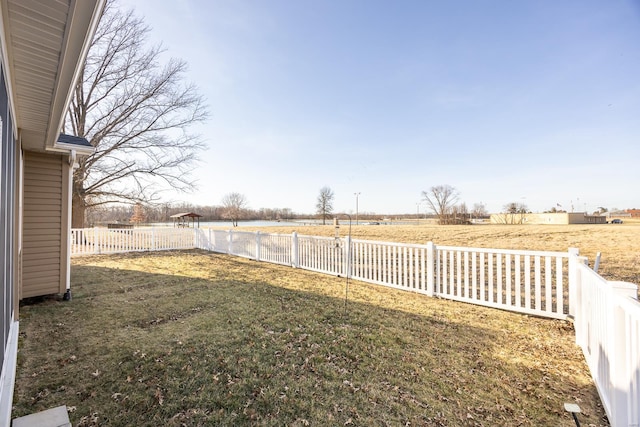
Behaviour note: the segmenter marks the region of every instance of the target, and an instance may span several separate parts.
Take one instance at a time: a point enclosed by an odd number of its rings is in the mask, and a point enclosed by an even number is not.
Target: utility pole
[[[360,192],[356,192],[354,193],[356,200],[356,225],[358,225],[358,204]]]

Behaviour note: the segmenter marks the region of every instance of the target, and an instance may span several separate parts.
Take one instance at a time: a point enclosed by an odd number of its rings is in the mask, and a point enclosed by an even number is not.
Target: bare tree
[[[522,203],[514,202],[510,202],[512,203],[509,203],[504,206],[504,210],[506,213],[517,214],[525,214],[528,212],[528,208],[526,204]]]
[[[279,219],[283,219],[285,220],[289,219],[293,217],[293,212],[291,208],[283,208],[281,211],[281,215]]]
[[[429,207],[439,218],[439,223],[444,224],[446,221],[447,216],[457,201],[459,195],[457,190],[451,186],[446,184],[444,185],[439,185],[431,187],[429,191],[422,191],[422,197],[427,203]]]
[[[505,224],[523,224],[526,217],[526,215],[529,211],[527,206],[523,203],[515,202],[510,202],[503,207],[503,212],[495,217],[498,222]]]
[[[326,186],[321,189],[317,200],[316,209],[317,214],[321,215],[324,226],[326,223],[326,219],[330,217],[330,216],[333,211],[333,206],[334,192],[328,187]]]
[[[469,224],[471,217],[467,206],[465,202],[460,203],[460,204],[452,206],[447,213],[444,220],[440,219],[440,224],[455,224],[453,225]]]
[[[73,227],[83,227],[86,209],[112,202],[136,203],[157,200],[159,192],[163,186],[185,191],[195,188],[189,174],[196,155],[204,146],[199,136],[189,133],[191,125],[203,122],[209,114],[202,98],[195,86],[184,82],[186,62],[172,58],[163,65],[160,58],[163,52],[162,46],[147,47],[147,37],[150,29],[130,11],[122,12],[113,0],[109,0],[91,45],[80,81],[76,87],[66,118],[64,131],[88,139],[95,150],[93,154],[80,160],[73,179]]]
[[[476,218],[486,217],[488,214],[486,207],[483,203],[474,203],[472,210],[472,216]]]
[[[455,206],[456,213],[467,215],[469,214],[469,210],[465,202],[463,202]]]
[[[246,209],[247,201],[245,196],[239,193],[233,193],[225,194],[222,200],[223,213],[222,217],[231,220],[234,227],[238,226],[238,220],[242,218]]]

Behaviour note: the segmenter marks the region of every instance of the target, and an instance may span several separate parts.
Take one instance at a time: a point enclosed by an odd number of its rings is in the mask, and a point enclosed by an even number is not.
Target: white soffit
[[[4,38],[8,63],[7,78],[11,81],[15,120],[20,131],[23,148],[31,150],[41,151],[54,146],[61,128],[63,118],[101,12],[104,5],[104,0],[0,0],[2,7]]]

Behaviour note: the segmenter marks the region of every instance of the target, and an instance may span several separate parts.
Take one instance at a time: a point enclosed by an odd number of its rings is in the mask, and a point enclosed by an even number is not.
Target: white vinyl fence
[[[71,229],[71,255],[106,254],[113,253],[184,249],[191,249],[196,247],[195,237],[193,229],[179,228],[145,228],[123,229],[92,228],[88,229]]]
[[[562,319],[566,318],[569,313],[568,296],[569,274],[568,276],[569,252],[554,252],[473,248],[465,248],[438,246],[436,253],[436,294],[440,297],[539,316]]]
[[[335,275],[349,276],[354,279],[424,294],[545,317],[565,319],[569,313],[568,283],[569,252],[524,251],[440,246],[429,243],[424,245],[311,236],[292,234],[285,235],[219,230],[202,230],[197,230],[197,246],[203,249]]]
[[[438,297],[549,318],[574,320],[577,344],[581,346],[612,426],[640,426],[640,305],[637,300],[637,285],[607,281],[586,266],[586,258],[580,257],[577,249],[561,252],[510,250],[438,246],[430,242],[423,245],[297,235],[271,234],[207,229],[144,228],[119,230],[97,229],[72,229],[72,255],[196,248],[335,275]]]
[[[578,284],[575,290],[574,303],[576,342],[582,349],[612,427],[625,426],[640,426],[640,304],[637,300],[637,285],[621,282],[609,282],[584,265],[577,262],[575,273]]]

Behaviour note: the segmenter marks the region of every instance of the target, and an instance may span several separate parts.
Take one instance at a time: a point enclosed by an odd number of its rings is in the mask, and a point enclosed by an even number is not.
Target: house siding
[[[65,177],[66,156],[37,153],[26,151],[24,155],[24,165],[23,234],[22,284],[20,297],[23,298],[64,292],[66,285],[64,280],[65,274],[60,261],[64,259],[63,242],[66,235],[63,222]]]

